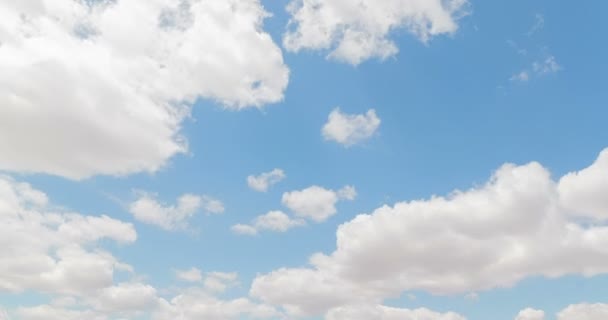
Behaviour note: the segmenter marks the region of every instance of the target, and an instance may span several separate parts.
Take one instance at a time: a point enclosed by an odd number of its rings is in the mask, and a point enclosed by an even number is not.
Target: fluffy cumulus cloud
[[[545,318],[545,312],[541,310],[531,309],[533,308],[528,308],[519,312],[515,319],[516,320],[544,320]]]
[[[592,304],[585,303],[581,304],[571,305],[565,309],[558,313],[557,320],[599,320],[608,319],[608,304],[600,304],[602,303]]]
[[[278,319],[282,318],[277,310],[270,306],[255,303],[246,298],[239,298],[231,300],[221,300],[200,289],[191,289],[183,292],[168,301],[162,299],[159,309],[153,313],[152,320],[172,320],[176,319],[187,320],[211,319],[220,320],[255,319]]]
[[[16,313],[19,320],[80,320],[84,319],[99,320],[107,320],[109,317],[91,310],[73,310],[51,305],[39,305],[41,306],[29,307],[22,307],[17,309]]]
[[[454,33],[458,28],[457,19],[466,13],[468,2],[464,0],[364,0],[360,1],[340,0],[292,0],[288,7],[291,17],[289,29],[284,36],[283,42],[285,49],[296,52],[305,49],[329,51],[329,58],[356,65],[370,58],[384,59],[398,53],[398,47],[390,37],[395,30],[404,29],[414,34],[422,41],[426,42],[434,36]]]
[[[190,105],[199,98],[212,99],[231,109],[258,107],[281,100],[288,81],[288,69],[283,61],[281,50],[261,27],[267,14],[258,0],[238,0],[216,1],[182,0],[133,1],[123,0],[40,0],[36,1],[1,1],[0,6],[0,104],[0,169],[24,172],[41,172],[79,179],[98,174],[122,175],[134,172],[159,170],[173,155],[187,151],[187,144],[180,135],[180,124],[189,113]]]
[[[106,216],[89,216],[67,211],[51,204],[46,195],[27,184],[18,182],[9,177],[0,176],[0,265],[0,292],[15,294],[30,292],[40,293],[56,299],[52,303],[31,307],[20,307],[15,310],[16,319],[30,320],[43,319],[108,319],[111,315],[128,317],[139,313],[147,308],[153,308],[157,302],[156,291],[153,287],[137,282],[115,283],[115,276],[121,272],[123,278],[133,274],[132,267],[120,261],[102,248],[101,242],[112,241],[121,244],[133,243],[138,238],[132,225]]]
[[[82,295],[97,291],[113,284],[113,275],[116,270],[129,270],[129,266],[123,264],[110,254],[97,246],[98,242],[105,239],[121,243],[133,243],[136,239],[136,233],[132,225],[104,216],[87,216],[58,209],[50,204],[45,194],[27,184],[17,182],[8,177],[0,176],[0,248],[0,291],[19,292],[30,290],[54,294]]]
[[[198,283],[202,284],[202,288],[206,289],[208,292],[221,293],[238,284],[238,274],[233,272],[208,272],[205,276],[199,268],[193,268],[186,270],[176,270],[175,273],[177,278],[182,281],[193,283]]]
[[[597,304],[582,303],[571,305],[557,313],[557,320],[599,320],[608,319],[608,304],[596,303]],[[528,309],[522,310],[514,320],[545,320],[545,312],[541,310],[537,310],[529,308]]]
[[[379,303],[388,297],[396,297],[408,290],[421,290],[436,294],[451,294],[473,292],[511,286],[525,278],[533,276],[556,277],[572,274],[591,276],[608,272],[608,228],[602,223],[586,223],[571,215],[571,211],[562,205],[562,200],[569,197],[568,191],[559,186],[570,177],[576,177],[578,185],[594,186],[596,177],[608,176],[608,169],[602,165],[606,152],[604,150],[594,165],[575,174],[567,175],[561,182],[553,181],[547,169],[535,162],[523,165],[507,164],[498,169],[486,184],[464,191],[455,191],[446,197],[433,196],[429,199],[397,203],[393,206],[380,207],[370,214],[363,214],[340,226],[337,231],[337,249],[331,254],[314,254],[310,260],[310,267],[292,269],[284,268],[256,277],[250,293],[266,302],[286,307],[294,313],[309,314],[320,314],[332,308],[371,302]],[[590,207],[595,217],[605,210],[603,189],[590,192],[588,200],[597,205]]]
[[[270,187],[275,184],[283,180],[286,176],[282,169],[275,168],[272,171],[263,173],[257,176],[253,175],[248,176],[247,179],[248,186],[252,189],[259,192],[267,192]]]
[[[157,200],[155,195],[147,193],[140,193],[140,197],[129,206],[129,212],[139,221],[149,224],[156,225],[166,230],[177,230],[187,228],[189,219],[201,210],[209,214],[218,214],[224,212],[224,206],[220,201],[208,196],[201,196],[190,194],[185,194],[179,197],[176,205],[168,205],[161,203]]]
[[[175,273],[176,276],[179,280],[189,282],[199,282],[203,280],[203,278],[201,270],[193,267],[193,268],[186,270],[176,270]]]
[[[561,204],[568,209],[568,212],[578,215],[592,218],[598,220],[608,220],[608,197],[606,193],[608,189],[608,178],[605,177],[608,170],[608,149],[601,153],[598,159],[589,167],[581,171],[568,174],[561,178],[558,187],[561,197]]]
[[[349,200],[355,200],[356,192],[353,186],[347,186],[337,191],[327,189],[317,186],[312,186],[305,189],[284,193],[282,197],[282,203],[299,217],[309,219],[316,222],[323,222],[338,212],[335,206],[338,201],[342,199]]]
[[[343,113],[338,107],[330,113],[327,123],[322,127],[322,134],[325,140],[337,142],[345,146],[351,146],[361,142],[372,137],[379,127],[381,122],[373,109],[368,110],[365,114],[349,114]]]
[[[246,224],[237,224],[232,227],[232,231],[238,234],[247,235],[255,235],[259,232],[265,230],[277,232],[286,232],[292,228],[305,225],[305,221],[301,219],[293,219],[281,211],[271,211],[254,219],[253,223],[248,225]]]
[[[466,320],[465,318],[452,312],[442,313],[435,312],[424,308],[412,310],[407,309],[393,308],[380,305],[376,305],[374,306],[350,306],[340,307],[333,309],[326,315],[325,320],[367,320],[371,319],[378,320]]]

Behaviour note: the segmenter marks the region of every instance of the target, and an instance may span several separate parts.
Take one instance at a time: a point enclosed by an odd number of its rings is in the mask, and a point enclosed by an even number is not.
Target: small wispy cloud
[[[535,21],[533,25],[528,31],[526,34],[529,37],[533,35],[544,28],[545,24],[545,20],[544,15],[540,14],[536,14],[535,17]]]

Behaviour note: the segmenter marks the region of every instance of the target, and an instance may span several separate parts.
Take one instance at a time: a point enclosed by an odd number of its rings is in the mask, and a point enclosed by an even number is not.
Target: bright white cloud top
[[[343,113],[338,107],[329,114],[327,123],[322,127],[322,134],[325,139],[330,141],[334,141],[348,147],[361,142],[372,137],[379,127],[381,122],[374,109],[370,109],[364,114],[349,114]]]
[[[404,29],[416,35],[421,41],[426,42],[437,35],[454,33],[458,28],[457,19],[467,12],[468,0],[367,0],[361,1],[337,0],[293,0],[287,9],[292,16],[289,29],[284,36],[283,42],[285,49],[296,52],[304,49],[329,51],[328,58],[356,65],[370,58],[385,59],[395,55],[399,50],[396,44],[391,38],[393,30]]]
[[[513,320],[544,320],[545,318],[545,312],[541,310],[537,310],[532,308],[528,308],[519,312],[515,319]]]
[[[367,215],[360,215],[353,220],[340,226],[337,231],[337,249],[330,255],[316,254],[310,258],[311,267],[282,269],[260,276],[254,281],[251,293],[265,302],[286,307],[296,314],[319,314],[339,306],[377,301],[396,296],[405,291],[420,290],[436,294],[465,293],[512,286],[527,277],[540,276],[552,278],[574,274],[592,276],[608,272],[608,227],[601,225],[586,225],[572,218],[571,212],[561,206],[561,199],[572,198],[572,190],[560,188],[561,182],[553,181],[548,171],[537,162],[519,166],[507,164],[498,169],[485,185],[465,191],[454,191],[450,196],[398,203],[393,206],[384,206]],[[599,204],[594,209],[604,213],[603,195],[592,192],[587,200]],[[586,185],[595,183],[595,175],[577,174],[578,183]],[[605,150],[594,165],[582,171],[593,170],[604,160]],[[320,205],[310,212],[324,212],[330,206]],[[608,176],[608,168],[602,167],[600,176]],[[317,199],[332,198],[328,197],[313,197]]]
[[[265,230],[279,232],[286,232],[292,228],[305,225],[305,221],[301,219],[293,219],[281,211],[271,211],[255,218],[252,224],[249,225],[245,224],[238,224],[231,227],[232,231],[238,234],[245,235],[255,235],[259,232]]]
[[[32,2],[0,1],[0,106],[0,169],[24,172],[41,172],[79,179],[98,174],[119,175],[142,171],[157,172],[172,156],[187,151],[187,143],[179,134],[181,121],[188,116],[190,105],[199,98],[213,99],[231,109],[261,106],[280,101],[288,82],[288,69],[283,60],[281,50],[262,29],[262,22],[268,15],[257,0],[201,1],[164,0],[136,2],[124,0],[104,1],[45,0]]]
[[[167,230],[175,230],[186,229],[188,226],[188,220],[201,210],[208,214],[219,214],[224,212],[224,207],[221,201],[208,196],[202,196],[190,194],[185,194],[179,197],[176,205],[168,205],[161,203],[157,200],[155,195],[148,193],[140,193],[139,198],[129,205],[129,212],[138,220],[145,223],[155,225]]]
[[[0,320],[343,320],[608,320],[608,132],[606,128],[608,93],[603,87],[608,66],[598,30],[608,30],[608,1],[572,3],[547,0],[492,2],[455,0],[0,0]]]
[[[247,177],[247,182],[249,187],[254,190],[260,192],[267,192],[270,187],[276,184],[285,179],[286,175],[282,169],[276,168],[269,172],[262,173],[256,176],[255,175],[251,175]]]
[[[282,203],[299,217],[309,219],[315,222],[323,222],[337,213],[336,204],[339,200],[355,200],[356,192],[353,186],[347,186],[337,191],[330,190],[317,186],[312,186],[305,189],[284,193],[282,197]]]

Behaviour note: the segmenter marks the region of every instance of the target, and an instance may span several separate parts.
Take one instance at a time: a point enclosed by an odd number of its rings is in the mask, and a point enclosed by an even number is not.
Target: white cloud
[[[606,149],[600,155],[596,161],[589,167],[578,172],[573,172],[566,175],[560,179],[558,186],[562,205],[572,214],[590,217],[599,220],[608,220],[608,196],[606,196],[606,190],[608,190],[608,178],[606,178],[606,172],[608,172],[608,149]]]
[[[281,100],[288,81],[288,69],[283,61],[281,50],[263,29],[263,21],[268,15],[258,0],[197,1],[185,0],[131,1],[125,0],[105,1],[40,0],[35,2],[1,1],[0,7],[0,106],[0,169],[24,172],[41,172],[79,179],[98,174],[123,175],[135,172],[159,170],[172,156],[187,151],[187,143],[179,134],[181,122],[188,116],[190,107],[198,98],[212,99],[231,109],[258,107]]]
[[[338,193],[334,191],[317,186],[312,186],[305,189],[298,191],[287,192],[282,195],[282,203],[291,210],[298,216],[303,218],[310,219],[316,222],[322,222],[334,215],[337,211],[335,205],[342,198],[349,200],[353,200],[356,195],[355,187],[347,186]]]
[[[280,232],[286,232],[292,228],[305,225],[305,221],[300,219],[292,219],[286,214],[280,211],[271,211],[256,218],[251,225],[239,224],[233,226],[232,229],[234,233],[245,235],[255,235],[259,232],[265,230]]]
[[[52,294],[85,295],[112,285],[115,271],[120,270],[129,271],[130,267],[120,262],[109,253],[104,251],[98,245],[98,241],[106,239],[121,243],[132,243],[138,238],[132,225],[104,216],[85,216],[59,209],[49,204],[45,194],[24,183],[19,183],[6,176],[0,176],[0,248],[0,291],[19,292],[30,290]]]
[[[331,255],[315,254],[310,259],[311,268],[281,269],[257,277],[252,284],[251,295],[267,303],[284,306],[297,313],[318,315],[334,307],[372,302],[377,303],[408,291],[419,290],[437,294],[451,294],[473,292],[511,286],[528,277],[541,276],[553,278],[573,274],[588,276],[608,273],[608,228],[602,224],[582,224],[560,205],[562,196],[557,182],[552,180],[549,172],[539,164],[535,162],[523,165],[506,164],[496,171],[488,183],[465,191],[455,191],[449,196],[400,203],[376,209],[372,214],[363,214],[340,226],[337,231],[337,248]],[[581,184],[593,186],[592,180],[597,176],[608,176],[608,168],[602,167],[592,175],[578,175]],[[603,199],[600,191],[590,193],[599,196],[591,201]]]
[[[589,304],[585,303],[583,304],[571,305],[566,308],[559,313],[557,319],[560,320],[603,320],[608,319],[608,304]]]
[[[362,306],[352,306],[340,307],[330,310],[324,320],[367,320],[371,319],[376,320],[457,320],[466,320],[464,317],[452,312],[444,313],[439,313],[423,308],[413,310],[407,309],[392,308],[380,305],[369,306],[369,305]]]
[[[231,229],[234,233],[242,235],[256,235],[259,231],[254,227],[250,225],[242,224],[236,224],[231,227]]]
[[[201,290],[196,289],[192,289],[181,293],[169,301],[162,300],[159,309],[153,313],[152,320],[174,320],[174,319],[187,320],[212,319],[217,320],[256,319],[281,319],[280,313],[275,308],[265,305],[257,304],[245,298],[239,298],[232,300],[221,300],[216,298]]]
[[[41,305],[34,307],[26,307],[18,308],[16,312],[20,320],[80,320],[84,319],[97,320],[108,320],[107,316],[90,310],[72,310],[49,305]]]
[[[354,186],[346,186],[337,191],[338,196],[340,199],[351,200],[351,201],[355,199],[357,195],[357,194],[356,190]]]
[[[238,283],[238,274],[235,272],[209,272],[204,281],[204,288],[209,292],[217,293],[221,293],[225,292],[228,288],[236,286]]]
[[[527,82],[533,77],[541,77],[546,75],[555,73],[559,72],[562,68],[557,62],[555,56],[549,56],[541,60],[533,62],[530,68],[525,69],[516,74],[511,77],[511,81]]]
[[[554,56],[549,56],[544,59],[545,60],[534,62],[533,65],[533,70],[536,74],[541,75],[552,73],[559,72],[562,68],[557,62]]]
[[[533,35],[544,28],[545,22],[545,20],[544,15],[540,14],[536,14],[535,17],[535,21],[533,25],[530,29],[526,34],[526,35],[531,36]]]
[[[520,313],[516,316],[515,320],[543,320],[545,319],[545,315],[544,311],[530,308],[528,308],[518,312]]]
[[[529,72],[524,70],[516,74],[511,77],[511,81],[514,81],[525,82],[529,81],[530,75],[529,77]]]
[[[149,285],[140,283],[123,283],[104,288],[97,293],[96,296],[88,303],[97,310],[105,314],[112,313],[138,313],[155,308],[159,301],[157,296],[157,292],[155,288]]]
[[[372,137],[379,127],[381,122],[373,109],[368,110],[365,114],[350,114],[342,113],[338,107],[332,111],[328,117],[328,122],[322,127],[322,134],[325,140],[331,140],[346,146],[351,146],[361,142]]]
[[[203,280],[201,270],[193,267],[194,268],[192,268],[188,270],[177,270],[175,271],[176,277],[180,280],[190,282],[199,282]]]
[[[275,168],[272,171],[263,173],[257,176],[251,175],[247,177],[247,182],[249,187],[254,190],[260,192],[267,192],[270,187],[275,184],[283,180],[286,176],[282,169]]]
[[[0,320],[10,320],[10,319],[7,312],[1,307],[0,308]]]
[[[284,36],[283,45],[287,50],[296,52],[305,49],[329,51],[329,58],[356,65],[370,58],[385,59],[396,54],[398,51],[397,44],[389,37],[395,30],[404,29],[416,35],[420,40],[426,42],[435,35],[454,33],[458,28],[457,19],[464,14],[468,4],[467,0],[364,0],[355,2],[348,0],[292,0],[288,6],[291,17],[289,28]]]
[[[140,197],[129,206],[129,212],[138,220],[145,223],[156,225],[166,230],[176,230],[183,229],[188,227],[188,220],[197,213],[201,209],[209,214],[216,214],[224,212],[224,206],[220,201],[207,196],[201,196],[190,194],[185,194],[179,197],[176,205],[166,205],[159,202],[153,194],[145,193],[140,193]]]

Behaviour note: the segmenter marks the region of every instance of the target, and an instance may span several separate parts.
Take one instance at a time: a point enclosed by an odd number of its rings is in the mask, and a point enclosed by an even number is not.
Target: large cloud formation
[[[520,166],[507,164],[498,169],[486,184],[466,191],[455,191],[448,196],[398,203],[393,206],[384,206],[369,214],[363,214],[340,226],[337,231],[337,249],[330,255],[316,254],[310,259],[311,267],[292,269],[283,268],[255,278],[250,294],[272,304],[281,305],[295,314],[315,315],[340,306],[379,303],[386,298],[395,297],[408,290],[422,290],[435,294],[451,294],[472,292],[513,285],[525,278],[533,276],[558,277],[569,274],[596,275],[608,272],[608,228],[603,223],[607,219],[602,215],[606,210],[606,188],[601,188],[604,180],[596,178],[608,176],[607,149],[591,166],[579,172],[566,175],[559,181],[553,181],[547,169],[535,162]],[[580,198],[585,200],[580,208],[594,219],[589,221],[581,220],[574,208]]]
[[[283,42],[286,49],[295,52],[305,49],[329,51],[329,58],[356,65],[370,58],[385,59],[396,54],[398,50],[397,45],[389,38],[392,32],[399,29],[405,29],[414,34],[424,42],[437,35],[454,33],[458,28],[457,19],[466,12],[468,0],[362,0],[358,1],[344,0],[292,0],[288,8],[291,15],[290,28],[284,36]]]
[[[189,107],[199,98],[212,99],[231,109],[258,107],[281,100],[288,81],[288,69],[283,61],[281,50],[262,28],[263,19],[268,16],[258,0],[234,0],[220,1],[174,0],[133,1],[121,0],[39,0],[35,1],[0,1],[0,147],[0,169],[24,172],[41,172],[79,179],[98,174],[119,175],[143,171],[157,171],[171,156],[187,151],[187,144],[179,134],[181,121],[189,115]]]

